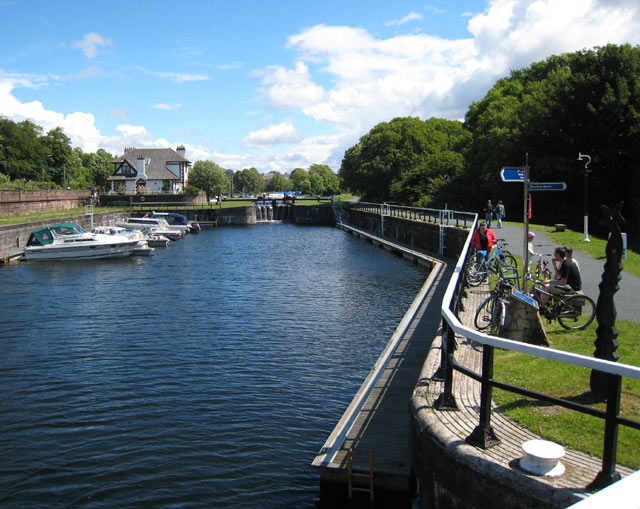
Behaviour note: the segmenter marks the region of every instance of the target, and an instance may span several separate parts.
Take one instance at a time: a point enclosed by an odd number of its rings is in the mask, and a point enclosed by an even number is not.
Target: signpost
[[[503,167],[500,174],[503,182],[525,182],[525,167]]]
[[[526,155],[526,163],[524,167],[502,167],[500,173],[501,180],[504,182],[520,182],[524,184],[524,224],[523,275],[523,292],[526,292],[526,275],[528,267],[528,254],[529,212],[530,208],[529,197],[529,191],[565,191],[567,187],[566,182],[530,182],[530,169],[528,163],[528,152]]]
[[[530,191],[565,191],[567,187],[566,182],[545,182],[541,183],[535,182],[531,182],[529,187]]]

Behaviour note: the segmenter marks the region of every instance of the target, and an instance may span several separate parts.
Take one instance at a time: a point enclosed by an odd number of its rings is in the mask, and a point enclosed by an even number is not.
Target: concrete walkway
[[[618,318],[640,324],[640,314],[635,300],[640,293],[640,278],[625,271],[619,284],[620,288],[614,297]],[[598,285],[600,284],[605,262],[604,254],[600,260],[580,251],[580,244],[571,246],[574,250],[574,257],[579,263],[583,284],[583,292],[597,301],[600,291]],[[505,224],[502,229],[497,229],[495,223],[491,225],[497,237],[505,239],[508,244],[507,249],[514,254],[523,257],[523,227]],[[552,254],[556,246],[550,237],[534,229],[536,236],[534,243],[534,248],[537,253]]]

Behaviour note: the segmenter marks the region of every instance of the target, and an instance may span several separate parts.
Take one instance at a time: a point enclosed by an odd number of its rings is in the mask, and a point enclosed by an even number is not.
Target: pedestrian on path
[[[488,200],[486,205],[484,209],[487,226],[487,228],[491,228],[491,222],[493,218],[494,207],[491,201],[492,200]]]
[[[502,201],[500,200],[499,199],[498,203],[495,208],[496,216],[498,224],[497,228],[501,229],[502,227],[502,220],[505,216],[505,208]]]
[[[497,238],[494,232],[490,229],[487,226],[484,222],[478,224],[478,228],[473,234],[471,242],[476,251],[476,260],[479,264],[485,256],[492,250],[493,246],[497,241]]]

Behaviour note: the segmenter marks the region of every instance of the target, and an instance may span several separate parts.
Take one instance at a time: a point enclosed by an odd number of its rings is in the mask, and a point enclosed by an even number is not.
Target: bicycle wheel
[[[543,271],[541,267],[542,266],[538,265],[537,264],[535,276],[536,280],[547,280],[551,279],[551,272],[546,266]]]
[[[592,322],[595,316],[595,303],[590,297],[583,295],[574,295],[564,300],[557,317],[561,326],[570,330],[582,330],[589,326]]]
[[[467,273],[466,280],[469,286],[476,287],[483,283],[486,279],[488,274],[486,263],[482,262],[483,263],[477,263],[469,269]]]
[[[488,328],[491,324],[495,299],[493,295],[489,295],[480,305],[477,310],[474,320],[474,324],[477,330],[484,330]]]
[[[506,303],[504,299],[498,298],[493,306],[493,311],[492,315],[491,324],[490,335],[496,336],[500,334],[504,326],[506,318]]]
[[[513,255],[508,251],[503,251],[499,258],[504,267],[509,268],[514,267],[512,268],[517,268],[517,261]]]

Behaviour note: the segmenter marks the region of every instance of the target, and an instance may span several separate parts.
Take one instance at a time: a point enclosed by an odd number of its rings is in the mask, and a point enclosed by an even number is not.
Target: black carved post
[[[618,283],[621,278],[623,246],[620,225],[625,222],[620,213],[624,202],[619,202],[617,206],[611,208],[601,205],[603,213],[600,224],[608,227],[611,232],[606,248],[606,261],[601,281],[599,285],[600,291],[596,307],[596,317],[598,324],[596,331],[597,337],[594,343],[596,347],[593,357],[616,362],[619,357],[616,351],[619,345],[617,340],[618,332],[615,323],[617,314],[614,301],[614,295],[619,288]],[[592,369],[590,380],[592,394],[604,400],[607,396],[609,376],[605,373]]]

